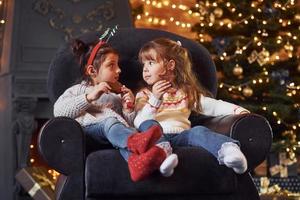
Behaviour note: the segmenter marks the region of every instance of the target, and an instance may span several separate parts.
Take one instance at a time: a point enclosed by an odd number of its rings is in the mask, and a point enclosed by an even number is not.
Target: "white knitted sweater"
[[[72,118],[79,122],[83,126],[85,126],[97,123],[108,117],[115,117],[121,122],[127,126],[132,126],[135,115],[135,112],[129,113],[123,112],[121,100],[121,96],[114,93],[102,94],[98,100],[89,103],[86,98],[86,94],[92,91],[93,87],[89,85],[84,81],[79,84],[73,86],[67,89],[57,100],[54,105],[54,116],[63,116]]]
[[[188,119],[192,111],[188,107],[188,98],[186,94],[180,89],[174,92],[170,93],[168,92],[163,95],[161,100],[154,97],[152,93],[148,89],[144,89],[136,95],[136,106],[138,110],[134,123],[135,127],[139,127],[142,122],[149,119],[153,119],[159,122],[163,128],[163,132],[168,134],[175,133],[179,133],[190,128],[191,128],[191,123]],[[201,96],[200,102],[201,100],[202,111],[204,115],[214,116],[234,114],[238,114],[242,112],[249,112],[249,111],[239,106],[221,100],[217,100],[209,97]]]

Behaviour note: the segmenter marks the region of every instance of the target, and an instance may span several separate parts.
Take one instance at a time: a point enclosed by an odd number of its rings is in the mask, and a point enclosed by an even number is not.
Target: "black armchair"
[[[101,144],[94,144],[92,140],[85,136],[80,126],[75,120],[63,117],[53,118],[46,123],[40,132],[38,141],[40,153],[49,165],[61,174],[56,185],[56,198],[64,200],[71,199],[161,199],[201,199],[206,200],[219,199],[230,200],[234,199],[249,200],[258,200],[259,196],[249,172],[264,160],[270,149],[272,138],[272,131],[266,119],[256,114],[247,114],[243,115],[231,115],[215,117],[194,115],[190,118],[193,125],[201,124],[221,134],[227,135],[240,141],[242,150],[247,158],[249,167],[247,173],[240,175],[235,174],[232,169],[219,165],[217,160],[204,149],[187,147],[174,149],[178,155],[180,162],[172,177],[166,178],[156,173],[146,180],[136,183],[131,181],[126,161],[124,161],[119,152],[106,143]],[[216,69],[210,55],[204,47],[193,41],[168,32],[146,29],[120,29],[116,35],[110,39],[110,44],[119,51],[121,56],[120,64],[122,72],[120,81],[135,90],[142,79],[140,66],[137,61],[138,50],[145,42],[158,37],[168,37],[174,40],[180,40],[183,46],[187,47],[190,51],[194,69],[201,83],[215,95],[217,90]],[[69,44],[65,44],[58,51],[51,63],[49,71],[48,90],[50,99],[54,102],[63,91],[74,83],[79,76],[79,68],[70,51]],[[82,41],[92,41],[100,34],[92,33],[82,36]]]

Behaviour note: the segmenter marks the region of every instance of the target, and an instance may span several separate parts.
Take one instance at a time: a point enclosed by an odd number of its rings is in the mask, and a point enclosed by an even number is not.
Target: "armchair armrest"
[[[82,129],[79,123],[74,120],[70,118],[64,117],[58,117],[49,120],[41,129],[38,138],[38,149],[40,154],[49,166],[57,171],[62,174],[56,186],[55,191],[56,195],[56,199],[66,199],[64,195],[68,194],[72,196],[71,200],[72,199],[76,199],[83,198],[84,194],[84,164],[85,156],[84,137]]]
[[[248,163],[248,168],[249,170],[253,169],[263,161],[266,157],[270,150],[272,141],[272,130],[267,120],[263,117],[259,115],[250,113],[252,114],[231,115],[221,116],[216,117],[208,116],[195,116],[191,117],[192,125],[200,125],[205,126],[210,129],[218,133],[223,134],[239,141],[241,145],[241,150],[245,155],[247,159]]]

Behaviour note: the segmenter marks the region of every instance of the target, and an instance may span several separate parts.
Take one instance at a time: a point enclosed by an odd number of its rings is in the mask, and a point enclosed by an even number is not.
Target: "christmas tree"
[[[200,15],[199,22],[192,27],[192,31],[196,32],[198,36],[197,40],[209,49],[213,56],[218,69],[219,83],[219,92],[218,97],[239,104],[253,112],[265,116],[269,121],[272,127],[274,135],[274,141],[273,148],[277,151],[287,151],[291,159],[295,159],[295,152],[299,144],[298,139],[300,127],[300,107],[299,109],[300,97],[299,93],[300,87],[300,62],[299,58],[300,54],[299,40],[300,34],[300,20],[299,5],[297,6],[294,1],[284,0],[261,0],[247,1],[233,0],[229,1],[221,0],[216,1],[199,1],[190,9]]]
[[[295,152],[300,143],[298,136],[300,128],[300,76],[300,48],[299,44],[300,30],[300,17],[299,8],[293,0],[214,0],[201,1],[159,0],[145,0],[139,1],[131,0],[133,7],[136,27],[142,27],[162,29],[172,32],[197,40],[209,50],[217,66],[219,83],[218,98],[241,105],[253,112],[265,116],[271,124],[274,135],[274,145],[275,151],[287,151],[291,159],[295,159]]]

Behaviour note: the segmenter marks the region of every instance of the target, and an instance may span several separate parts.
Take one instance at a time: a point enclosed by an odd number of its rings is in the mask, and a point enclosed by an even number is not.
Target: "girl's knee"
[[[114,124],[121,123],[117,118],[113,117],[108,117],[110,118],[105,119],[104,124],[104,128],[105,130],[109,130]]]
[[[151,120],[147,120],[142,123],[139,127],[139,131],[144,131],[148,129],[152,126],[155,125],[159,125],[157,126],[161,127],[160,125],[156,120],[150,119]]]
[[[191,128],[191,131],[200,132],[208,130],[210,130],[204,126],[195,126]]]

